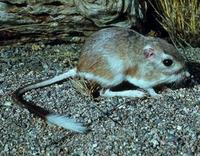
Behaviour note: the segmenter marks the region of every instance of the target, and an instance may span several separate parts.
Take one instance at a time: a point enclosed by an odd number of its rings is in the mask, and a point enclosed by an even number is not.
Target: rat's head
[[[153,42],[147,42],[144,47],[143,52],[145,59],[147,59],[149,65],[153,67],[152,75],[154,75],[158,78],[163,79],[158,82],[165,83],[169,83],[179,81],[187,77],[189,77],[190,74],[188,72],[186,67],[185,60],[181,54],[176,50],[176,48],[167,42],[161,39],[155,39],[154,37]]]

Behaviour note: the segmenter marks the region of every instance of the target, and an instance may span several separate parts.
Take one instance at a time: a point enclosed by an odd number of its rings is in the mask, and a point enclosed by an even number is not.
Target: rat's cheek
[[[146,72],[143,78],[147,81],[156,81],[163,77],[163,76],[159,71],[155,70],[149,70],[149,72]]]

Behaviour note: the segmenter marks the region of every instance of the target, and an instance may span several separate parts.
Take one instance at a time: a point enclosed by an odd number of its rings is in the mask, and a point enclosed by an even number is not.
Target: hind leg
[[[100,92],[100,96],[107,97],[113,97],[117,96],[124,97],[144,97],[146,95],[145,92],[137,90],[133,90],[119,91],[112,91],[108,88],[115,86],[119,84],[124,80],[123,75],[119,75],[111,79],[105,78],[98,76],[95,75],[91,73],[81,72],[79,72],[79,76],[86,78],[88,80],[92,80],[97,82],[97,83],[101,84],[103,88]],[[109,89],[104,89],[107,88]]]
[[[100,92],[100,96],[109,97],[113,97],[117,96],[124,97],[132,97],[136,98],[134,97],[138,97],[140,98],[145,96],[146,94],[142,91],[136,90],[132,90],[118,91],[112,91],[109,89],[103,90],[103,88]]]

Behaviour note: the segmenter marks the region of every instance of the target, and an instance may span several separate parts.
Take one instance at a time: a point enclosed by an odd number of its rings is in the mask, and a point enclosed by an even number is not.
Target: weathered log
[[[139,22],[145,18],[146,6],[145,0],[78,0],[17,0],[13,1],[5,0],[0,1],[0,45],[3,45],[13,43],[20,43],[40,41],[47,42],[57,41],[66,42],[83,42],[85,38],[93,32],[97,30],[102,27],[110,26],[114,26],[129,27],[137,26]]]

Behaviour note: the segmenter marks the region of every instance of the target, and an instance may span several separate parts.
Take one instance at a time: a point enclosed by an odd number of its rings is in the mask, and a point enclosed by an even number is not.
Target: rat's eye
[[[163,64],[166,66],[171,66],[173,63],[174,62],[170,59],[165,59],[164,61],[163,59]]]

